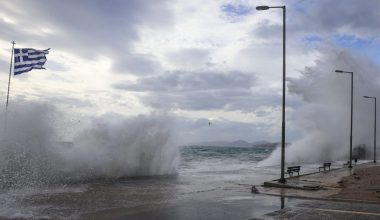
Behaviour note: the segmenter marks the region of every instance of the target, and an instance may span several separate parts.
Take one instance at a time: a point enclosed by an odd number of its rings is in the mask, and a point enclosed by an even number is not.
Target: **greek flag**
[[[33,69],[46,69],[42,66],[45,64],[46,60],[46,54],[48,54],[50,48],[45,50],[38,50],[30,48],[15,48],[14,51],[14,75],[22,74],[22,73],[30,71]]]

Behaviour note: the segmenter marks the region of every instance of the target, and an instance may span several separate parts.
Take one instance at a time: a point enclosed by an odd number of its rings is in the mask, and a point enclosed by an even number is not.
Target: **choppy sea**
[[[146,208],[153,209],[165,206],[184,204],[191,201],[201,202],[208,201],[216,201],[243,195],[250,195],[249,189],[252,184],[260,184],[264,181],[278,178],[279,172],[279,166],[272,166],[262,167],[257,164],[269,156],[273,148],[262,147],[250,148],[226,147],[210,147],[189,146],[180,148],[180,158],[176,174],[164,176],[133,177],[114,179],[105,179],[82,183],[61,184],[33,187],[33,186],[4,189],[0,192],[0,218],[41,219],[68,219],[85,218],[92,219],[100,213],[108,212],[113,213],[117,211],[131,212],[135,210]],[[303,167],[304,172],[315,170],[316,165],[311,164]]]

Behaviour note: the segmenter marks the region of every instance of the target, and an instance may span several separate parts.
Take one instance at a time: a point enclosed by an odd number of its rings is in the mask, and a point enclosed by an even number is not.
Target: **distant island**
[[[263,147],[274,148],[279,144],[266,141],[249,142],[242,140],[237,140],[235,141],[230,142],[224,141],[216,141],[204,142],[192,143],[185,145],[188,146],[199,146],[226,147],[240,147],[244,148]]]

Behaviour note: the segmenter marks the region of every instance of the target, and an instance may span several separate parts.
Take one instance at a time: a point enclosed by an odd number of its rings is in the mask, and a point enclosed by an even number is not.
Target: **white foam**
[[[65,181],[79,181],[94,178],[115,178],[128,176],[159,175],[175,173],[178,159],[178,150],[172,139],[171,119],[167,116],[155,114],[128,118],[115,114],[110,114],[91,118],[87,126],[74,134],[72,144],[58,144],[57,140],[62,139],[61,135],[65,132],[65,128],[71,131],[72,127],[62,128],[64,114],[46,103],[25,102],[11,104],[8,112],[6,133],[0,129],[1,144],[0,149],[0,173],[2,177],[0,181],[0,187],[17,187],[35,186]],[[5,124],[5,118],[1,117],[1,124]]]
[[[350,112],[351,90],[351,74],[340,74],[333,72],[337,69],[341,69],[354,72],[354,78],[353,143],[353,147],[359,144],[365,144],[368,146],[367,151],[370,155],[373,148],[373,100],[364,99],[363,95],[376,96],[380,97],[380,92],[378,72],[380,72],[380,68],[374,64],[368,61],[368,58],[353,54],[348,51],[326,50],[319,60],[316,61],[314,66],[307,67],[301,72],[302,76],[299,78],[288,79],[288,90],[290,94],[288,97],[297,96],[303,98],[303,105],[295,109],[287,118],[295,118],[298,125],[303,129],[304,137],[297,141],[293,142],[290,146],[286,147],[286,163],[311,163],[327,161],[348,160],[350,139]],[[264,165],[279,164],[281,152],[278,147],[268,159],[264,160],[260,165]]]

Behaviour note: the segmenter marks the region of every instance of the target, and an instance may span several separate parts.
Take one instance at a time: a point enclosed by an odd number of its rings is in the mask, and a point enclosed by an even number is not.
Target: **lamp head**
[[[362,96],[365,98],[371,98],[368,96]]]
[[[271,7],[267,6],[258,6],[257,5],[256,10],[267,10]]]
[[[340,70],[335,70],[336,73],[344,73],[344,71]]]

